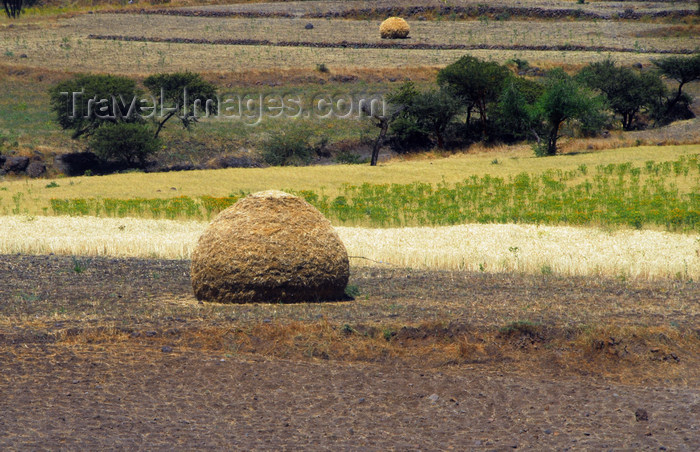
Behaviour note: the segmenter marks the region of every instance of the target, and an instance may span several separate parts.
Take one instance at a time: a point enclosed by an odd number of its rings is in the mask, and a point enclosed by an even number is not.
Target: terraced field
[[[505,20],[491,20],[485,15],[482,20],[412,20],[411,39],[398,43],[382,42],[377,33],[381,12],[365,20],[344,19],[342,14],[367,9],[363,2],[336,2],[330,6],[332,17],[313,17],[315,7],[325,11],[326,5],[313,2],[300,2],[296,4],[249,4],[188,9],[146,10],[150,14],[138,14],[139,10],[125,10],[123,14],[81,15],[40,25],[32,22],[2,29],[0,45],[5,48],[4,63],[67,70],[98,71],[108,68],[110,72],[129,74],[150,72],[161,68],[186,69],[200,72],[282,68],[313,68],[321,62],[333,68],[375,68],[441,66],[457,59],[466,50],[474,51],[474,55],[502,62],[512,58],[526,59],[534,63],[580,64],[600,59],[601,52],[627,64],[647,61],[664,53],[687,53],[695,51],[700,45],[697,30],[691,26],[681,30],[678,36],[664,36],[664,31],[673,25],[635,20],[618,20],[588,19],[549,21],[516,18]],[[643,15],[662,7],[625,1],[624,7]],[[583,9],[614,14],[622,5],[596,4],[584,5]],[[664,11],[679,11],[683,3],[661,4]],[[235,13],[250,13],[256,10],[261,17],[229,17]],[[265,17],[289,10],[288,17]],[[372,11],[381,11],[381,5],[372,4]],[[311,31],[304,28],[307,22],[315,25]],[[546,11],[552,6],[538,6]]]

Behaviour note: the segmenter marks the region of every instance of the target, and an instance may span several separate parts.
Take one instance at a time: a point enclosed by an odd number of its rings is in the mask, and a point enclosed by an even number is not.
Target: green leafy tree
[[[143,166],[146,162],[147,157],[157,152],[161,145],[160,140],[154,136],[152,130],[148,125],[139,123],[121,123],[107,124],[97,129],[90,138],[89,145],[93,152],[101,159],[105,161],[112,160],[131,166],[138,165]]]
[[[539,135],[535,132],[538,142],[538,149],[542,150],[541,155],[555,155],[557,151],[557,141],[560,137],[560,127],[566,122],[577,119],[583,121],[587,120],[592,117],[597,117],[599,112],[604,108],[604,102],[598,97],[587,91],[561,69],[554,69],[548,74],[544,92],[538,99],[533,108],[533,117],[538,118],[546,134],[545,143],[541,143]]]
[[[407,80],[395,90],[388,94],[387,101],[392,112],[399,112],[393,116],[390,126],[391,135],[390,140],[395,151],[400,152],[404,152],[425,147],[430,144],[429,133],[423,127],[412,113],[411,109],[415,99],[420,93],[416,88],[413,82]]]
[[[216,101],[217,89],[215,85],[202,79],[199,74],[188,72],[179,72],[170,74],[165,73],[152,75],[146,78],[143,83],[161,107],[160,112],[156,121],[157,125],[155,135],[157,137],[167,121],[176,116],[180,119],[183,127],[189,130],[192,124],[197,123],[199,115],[216,114],[218,106]]]
[[[412,82],[406,82],[387,97],[392,110],[400,112],[393,120],[392,127],[393,132],[398,135],[401,141],[415,143],[427,144],[425,138],[430,136],[434,137],[437,147],[443,149],[445,145],[444,135],[447,127],[461,108],[460,104],[453,94],[442,89],[434,89],[423,92],[418,91]]]
[[[419,94],[419,92],[412,81],[408,80],[403,83],[395,90],[390,93],[387,97],[388,102],[395,105],[410,105],[415,97]]]
[[[668,78],[676,81],[678,85],[674,95],[666,100],[665,104],[664,113],[665,118],[660,119],[674,120],[676,116],[684,116],[690,118],[694,116],[688,107],[693,99],[683,91],[683,87],[689,83],[700,80],[700,52],[690,57],[673,56],[651,61],[658,67],[662,74]],[[673,112],[680,106],[680,112]]]
[[[471,56],[464,56],[455,62],[440,70],[437,76],[437,81],[440,86],[449,89],[457,96],[461,98],[466,108],[466,124],[469,125],[472,111],[478,112],[482,123],[482,129],[485,135],[488,122],[488,107],[496,102],[504,87],[506,82],[512,75],[509,69],[494,62],[483,61]]]
[[[61,82],[51,88],[49,92],[51,110],[55,113],[58,124],[65,130],[73,130],[72,138],[76,139],[82,136],[91,136],[101,125],[123,122],[142,122],[138,109],[138,99],[141,94],[133,80],[124,77],[108,75],[79,75],[72,79]]]
[[[602,93],[605,97],[611,110],[621,117],[622,126],[625,131],[633,129],[639,114],[642,110],[650,110],[665,93],[665,88],[659,76],[653,73],[640,73],[629,68],[616,66],[614,62],[608,59],[602,62],[593,63],[587,66],[576,77],[589,87]]]
[[[432,134],[435,138],[438,148],[444,149],[445,145],[444,138],[444,134],[447,127],[460,109],[460,104],[451,94],[443,90],[438,89],[422,92],[415,96],[409,110],[409,114],[413,116],[420,128]]]
[[[536,99],[528,99],[528,97],[522,90],[515,78],[504,90],[499,97],[496,110],[496,122],[497,134],[500,139],[511,142],[523,139],[529,134],[533,126],[534,120],[531,113],[533,104]]]

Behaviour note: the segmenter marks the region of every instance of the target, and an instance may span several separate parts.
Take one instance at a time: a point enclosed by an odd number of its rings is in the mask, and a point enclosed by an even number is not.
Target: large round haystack
[[[349,276],[349,262],[346,250],[330,223],[319,211],[302,199],[280,191],[266,191],[250,195],[220,213],[212,222],[201,237],[192,257],[191,274],[194,293],[198,300],[224,303],[329,301],[343,299]]]
[[[382,39],[402,39],[407,38],[410,28],[408,24],[404,19],[397,17],[390,17],[381,23],[380,28],[380,34]]]

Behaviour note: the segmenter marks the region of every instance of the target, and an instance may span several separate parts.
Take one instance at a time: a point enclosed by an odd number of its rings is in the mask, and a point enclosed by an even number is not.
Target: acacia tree
[[[604,95],[611,110],[620,116],[622,124],[624,130],[631,130],[634,126],[638,115],[642,109],[650,110],[657,101],[665,95],[666,90],[658,75],[650,72],[640,73],[629,68],[616,66],[612,60],[608,59],[604,61],[590,64],[578,74],[577,78],[591,88],[600,92]]]
[[[438,148],[443,149],[445,145],[444,134],[447,127],[462,107],[453,94],[443,89],[434,89],[422,92],[417,90],[412,82],[406,82],[387,97],[394,113],[391,118],[395,126],[397,122],[402,129],[401,133],[405,135],[410,134],[434,137],[434,142]]]
[[[512,83],[507,86],[499,97],[497,105],[497,115],[496,122],[498,129],[498,136],[506,141],[514,141],[526,137],[532,127],[532,118],[530,113],[531,107],[526,97],[516,83]]]
[[[413,115],[419,125],[435,137],[438,149],[444,149],[445,145],[444,140],[444,134],[447,127],[460,109],[460,105],[452,95],[441,89],[437,89],[419,93],[414,99],[409,108],[409,113]]]
[[[666,103],[665,114],[669,115],[677,105],[678,105],[685,99],[689,104],[691,99],[682,91],[685,84],[700,80],[700,52],[691,57],[684,57],[674,56],[652,61],[659,69],[663,75],[678,82],[678,87],[674,96],[668,99]]]
[[[405,108],[405,106],[400,106],[396,107],[390,104],[390,113],[381,115],[376,112],[372,112],[371,108],[365,104],[363,107],[363,111],[371,117],[375,122],[375,126],[380,129],[379,133],[373,144],[372,152],[370,162],[370,166],[376,166],[378,161],[379,154],[381,147],[386,143],[386,136],[390,125],[402,112]]]
[[[72,131],[72,139],[87,138],[88,146],[102,162],[117,161],[120,165],[133,166],[137,164],[143,166],[148,156],[156,152],[160,146],[160,141],[154,137],[150,126],[145,123],[138,108],[138,99],[142,94],[133,80],[123,77],[107,75],[81,75],[72,79],[64,81],[51,88],[49,93],[52,111],[56,114],[56,120],[63,129]]]
[[[391,137],[392,145],[397,152],[406,152],[414,149],[426,147],[430,144],[429,133],[423,129],[411,112],[410,108],[413,104],[414,100],[419,94],[413,82],[407,81],[387,95],[387,99],[389,106],[396,114],[392,114],[391,119],[387,125],[391,132]],[[382,127],[381,123],[377,126]]]
[[[21,13],[23,4],[23,0],[2,0],[4,9],[8,18],[18,18]]]
[[[554,69],[548,74],[544,92],[537,101],[534,106],[533,116],[538,118],[541,122],[546,134],[546,143],[543,147],[539,136],[533,129],[538,142],[538,149],[542,149],[541,155],[555,155],[557,151],[557,142],[561,125],[568,121],[576,119],[584,121],[597,117],[597,113],[602,109],[604,104],[601,100],[585,90],[573,79],[560,69]]]
[[[198,112],[216,114],[218,106],[214,101],[217,89],[215,85],[202,79],[199,74],[188,72],[180,72],[169,74],[165,73],[152,75],[146,78],[143,83],[160,105],[162,113],[167,109],[167,114],[160,114],[156,120],[157,126],[154,137],[157,137],[167,121],[177,115],[185,129],[189,130],[192,125],[198,121]]]
[[[72,138],[76,139],[82,136],[89,136],[101,126],[108,123],[129,122],[142,122],[141,118],[136,110],[136,100],[141,94],[134,81],[125,77],[108,75],[79,75],[72,79],[61,82],[51,88],[49,92],[51,109],[56,115],[57,122],[65,130],[73,130]]]
[[[475,109],[479,114],[482,124],[482,130],[485,135],[488,121],[488,109],[490,105],[496,102],[503,89],[505,82],[512,76],[509,69],[494,62],[483,61],[471,56],[465,56],[441,70],[437,76],[437,81],[440,86],[449,89],[457,96],[462,99],[466,107],[466,124],[469,125],[471,114]]]

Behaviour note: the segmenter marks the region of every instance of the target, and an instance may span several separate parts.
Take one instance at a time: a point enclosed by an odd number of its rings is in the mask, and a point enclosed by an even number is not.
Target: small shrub
[[[534,337],[538,336],[540,332],[540,325],[534,322],[527,320],[522,321],[517,321],[511,322],[500,328],[498,332],[505,336],[520,335],[524,335]]]
[[[354,328],[353,328],[348,324],[344,324],[342,328],[341,327],[341,332],[346,335],[350,335],[356,332]]]
[[[393,151],[401,154],[408,153],[429,148],[431,145],[431,141],[429,135],[418,123],[414,117],[406,115],[399,116],[391,125],[390,128],[391,135],[389,143]]]
[[[74,256],[72,258],[72,268],[74,273],[80,274],[84,272],[87,268],[89,263],[87,260],[83,260],[79,259]]]
[[[496,15],[495,18],[498,21],[505,21],[510,20],[511,17],[509,13],[505,12],[503,12]]]
[[[262,143],[262,157],[267,164],[274,166],[293,166],[308,165],[312,161],[315,151],[312,142],[313,132],[307,127],[297,124],[293,124],[284,130],[274,134]]]
[[[386,329],[384,330],[383,331],[383,336],[384,338],[387,342],[391,340],[396,334],[396,332],[390,329]]]
[[[527,60],[518,58],[512,58],[514,59],[510,59],[506,62],[507,66],[509,64],[514,64],[517,68],[520,71],[525,70],[529,68],[529,63]]]
[[[160,147],[160,140],[154,137],[151,129],[147,125],[135,123],[118,123],[103,126],[96,130],[90,140],[90,146],[94,153],[102,160],[115,160],[128,166],[132,166],[137,163],[143,166],[148,156],[154,154]]]
[[[353,284],[348,284],[345,290],[345,294],[349,297],[354,298],[360,295],[362,293],[361,292],[358,286]]]
[[[368,159],[361,156],[350,151],[344,151],[339,152],[336,156],[335,160],[339,163],[344,164],[362,164],[367,163]]]
[[[59,187],[59,184],[55,181],[53,181],[51,182],[44,187],[46,188],[55,188]]]
[[[319,63],[321,64],[317,64],[316,68],[318,72],[325,73],[331,72],[330,71],[328,67],[327,67],[325,63]]]
[[[547,142],[543,141],[542,141],[538,143],[536,142],[531,145],[531,147],[536,157],[543,157],[551,155],[548,151],[548,146]]]

